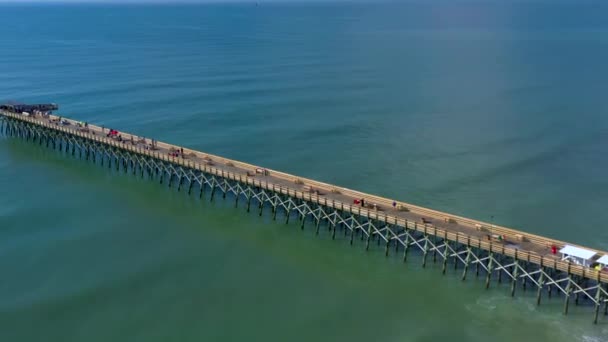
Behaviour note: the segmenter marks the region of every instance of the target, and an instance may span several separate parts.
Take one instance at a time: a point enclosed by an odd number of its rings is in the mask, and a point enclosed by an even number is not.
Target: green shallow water
[[[428,4],[415,3],[386,5],[354,4],[277,5],[135,6],[0,6],[1,40],[11,47],[0,55],[0,98],[59,102],[62,114],[292,173],[608,250],[604,204],[608,191],[606,180],[607,104],[603,92],[607,85],[608,29],[602,18],[608,7],[590,2],[574,11],[568,1],[552,6],[540,3]],[[362,242],[351,247],[342,235],[334,242],[324,229],[318,238],[312,230],[233,208],[232,201],[202,201],[146,181],[119,174],[19,141],[0,139],[0,341],[237,341],[241,340],[346,341],[608,341],[608,318],[593,326],[590,306],[572,307],[569,316],[562,316],[562,298],[547,299],[537,308],[533,290],[510,298],[507,284],[484,290],[484,282],[472,274],[462,283],[459,269],[442,276],[440,264],[421,269],[421,257],[414,253],[405,265],[396,255],[385,259],[382,247],[365,252]],[[19,20],[24,14],[41,20]]]

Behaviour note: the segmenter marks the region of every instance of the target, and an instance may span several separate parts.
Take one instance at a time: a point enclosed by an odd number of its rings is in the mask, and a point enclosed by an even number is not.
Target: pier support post
[[[437,243],[436,228],[435,230],[435,235],[433,235],[433,263],[435,264],[437,260]]]
[[[538,306],[539,306],[541,302],[542,289],[544,284],[544,267],[541,266],[540,270],[540,274],[538,282],[537,297],[537,301],[536,299],[537,305]],[[541,263],[542,265],[542,260]]]
[[[565,292],[564,309],[564,315],[567,315],[568,313],[570,296],[571,292],[571,280],[572,282],[570,275],[568,277],[568,282],[566,286]]]
[[[321,212],[323,211],[321,208],[321,206],[316,207],[319,209],[318,212],[318,214],[316,220],[316,228],[315,235],[319,235],[320,226],[321,220]],[[305,215],[303,215],[302,223],[305,219]],[[306,212],[305,210],[304,213]],[[302,227],[303,229],[303,224]]]
[[[354,238],[356,232],[355,229],[356,229],[354,225],[354,223],[353,225],[351,221],[352,226],[351,229],[352,227],[350,234],[350,244],[352,247]]]
[[[425,233],[425,243],[423,248],[423,252],[422,267],[425,268],[426,264],[426,260],[428,252],[428,237]]]
[[[367,251],[369,250],[369,246],[372,232],[371,227],[371,225],[368,225],[367,230],[367,235],[365,249]]]
[[[179,179],[177,191],[180,192],[181,190],[182,185],[184,177],[182,176],[180,176]]]
[[[608,315],[608,297],[604,297],[604,315]],[[608,291],[608,284],[606,284],[602,287],[604,287],[604,291]]]
[[[480,266],[481,261],[480,260],[481,253],[480,252],[478,248],[474,253],[476,260],[476,269],[475,276],[477,277],[479,276]]]
[[[445,244],[444,251],[444,256],[442,266],[442,274],[445,275],[447,267],[447,263],[449,255],[449,247],[450,242],[447,239],[447,233],[446,231],[444,238],[444,246]]]
[[[467,254],[464,263],[464,267],[461,279],[462,281],[466,280],[466,277],[470,261],[470,257],[472,253],[471,248],[470,246],[467,246]]]
[[[486,283],[485,285],[486,289],[489,289],[491,277],[493,270],[493,253],[490,253],[489,255],[488,268],[486,278]]]
[[[522,278],[522,287],[524,292],[526,291],[527,285],[527,281],[528,275],[527,277],[528,271],[528,262],[524,261],[523,264],[523,271],[525,276],[523,277]]]
[[[504,253],[504,246],[503,249],[503,254],[501,254],[498,256],[499,260],[499,268],[497,276],[499,285],[502,281],[502,274],[504,270],[503,261],[504,263],[504,257],[503,259]]]
[[[212,183],[211,187],[211,191],[210,202],[213,202],[216,188],[216,184],[215,179],[214,177]]]
[[[388,257],[389,251],[390,242],[391,242],[390,236],[389,231],[390,233],[390,225],[386,225],[386,231],[385,238],[386,242],[385,249],[385,257]]]
[[[550,283],[547,287],[547,293],[549,298],[553,297],[552,296],[552,286]],[[553,271],[556,267],[554,263],[554,268],[550,268],[549,271],[549,276],[550,280],[552,280],[554,276],[554,275]]]
[[[395,244],[394,242],[395,248],[395,254],[399,251],[400,241],[401,241],[399,237],[399,233],[400,229],[396,224],[393,226],[395,229],[394,233],[395,235]]]
[[[600,307],[602,299],[602,295],[601,288],[602,290],[602,285],[599,281],[599,274],[598,276],[598,283],[596,291],[595,300],[595,308],[594,319],[593,323],[596,324],[598,323],[598,319]]]
[[[189,179],[188,194],[189,195],[191,195],[191,193],[193,186],[194,182],[193,179]],[[237,197],[238,199],[238,194]]]
[[[335,240],[336,232],[338,227],[339,226],[335,224],[333,225],[332,234],[332,240]],[[339,215],[340,219],[342,217],[341,214]],[[336,215],[337,216],[338,216],[337,212]]]
[[[259,216],[261,217],[263,212],[264,204],[264,202],[261,198],[259,201],[258,207],[259,205]]]
[[[303,213],[302,212],[301,226],[301,230],[304,230],[305,223],[307,216],[307,210],[308,206],[304,206]],[[318,235],[318,224],[317,227],[316,235]],[[312,214],[312,211],[311,212]]]
[[[405,229],[406,237],[404,243],[403,262],[406,263],[408,250],[410,246],[410,240],[409,242],[410,236],[408,232],[407,234],[407,228]],[[407,227],[407,224],[406,225]]]
[[[286,209],[286,219],[285,224],[288,224],[290,219],[291,205],[291,200],[288,200],[288,205]]]
[[[514,263],[513,270],[512,275],[513,273],[513,278],[511,284],[511,296],[514,297],[516,284],[519,271],[519,260],[516,259]]]

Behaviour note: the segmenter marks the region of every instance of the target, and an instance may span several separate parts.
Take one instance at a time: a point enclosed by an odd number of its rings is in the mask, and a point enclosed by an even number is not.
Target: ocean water
[[[316,179],[593,247],[608,250],[607,172],[608,164],[608,5],[599,1],[419,1],[384,3],[348,2],[170,5],[0,5],[0,99],[59,103],[63,115]],[[461,283],[459,270],[442,276],[439,265],[422,269],[415,254],[404,265],[399,258],[385,258],[381,248],[366,252],[360,243],[354,246],[287,225],[234,208],[231,203],[202,201],[148,182],[113,173],[19,141],[0,139],[0,341],[511,341],[608,341],[608,316],[592,326],[592,308],[583,305],[562,316],[562,298],[545,299],[537,308],[534,290],[511,297],[506,284],[488,289],[473,275]]]

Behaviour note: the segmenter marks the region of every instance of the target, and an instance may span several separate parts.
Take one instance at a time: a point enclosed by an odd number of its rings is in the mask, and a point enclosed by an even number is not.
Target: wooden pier
[[[123,132],[115,132],[101,127],[51,115],[26,115],[2,109],[0,113],[0,131],[4,136],[21,138],[96,164],[153,180],[189,193],[198,192],[199,197],[208,196],[211,202],[220,195],[224,198],[231,197],[236,208],[241,200],[249,213],[253,203],[260,217],[266,209],[275,221],[279,212],[287,224],[291,218],[298,220],[302,230],[308,222],[318,235],[322,224],[334,240],[338,231],[342,232],[352,246],[356,236],[368,250],[372,241],[383,247],[385,255],[395,254],[406,262],[410,250],[418,250],[422,255],[422,267],[426,266],[430,257],[434,263],[440,262],[443,274],[450,264],[456,269],[462,266],[461,279],[465,279],[474,266],[475,277],[484,276],[486,289],[491,285],[491,280],[510,282],[510,292],[513,296],[519,284],[524,291],[528,287],[536,291],[536,302],[540,305],[542,295],[558,294],[564,299],[564,313],[568,312],[570,300],[573,296],[577,305],[581,300],[594,308],[594,323],[598,322],[599,313],[603,304],[605,316],[608,312],[608,272],[591,267],[593,262],[583,265],[564,260],[556,251],[567,245],[583,248],[595,253],[596,259],[608,253],[524,232],[434,210],[292,175],[162,142],[158,142]]]

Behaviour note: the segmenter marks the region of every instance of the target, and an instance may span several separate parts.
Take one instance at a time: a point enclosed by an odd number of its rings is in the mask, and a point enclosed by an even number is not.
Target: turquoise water
[[[82,6],[1,5],[0,99],[59,102],[62,114],[288,172],[594,247],[608,250],[606,158],[608,135],[608,67],[608,6],[599,2],[428,3],[412,1],[389,4],[346,3],[168,6]],[[233,208],[231,203],[200,201],[151,183],[112,173],[18,141],[0,140],[0,341],[237,341],[241,340],[342,341],[608,341],[608,317],[593,327],[591,307],[572,307],[570,316],[561,315],[562,300],[554,297],[536,308],[533,290],[512,299],[505,285],[484,290],[482,280],[459,281],[460,271],[442,277],[439,264],[422,271],[419,257],[413,256],[405,266],[398,258],[384,258],[382,248],[371,251],[307,231]]]

